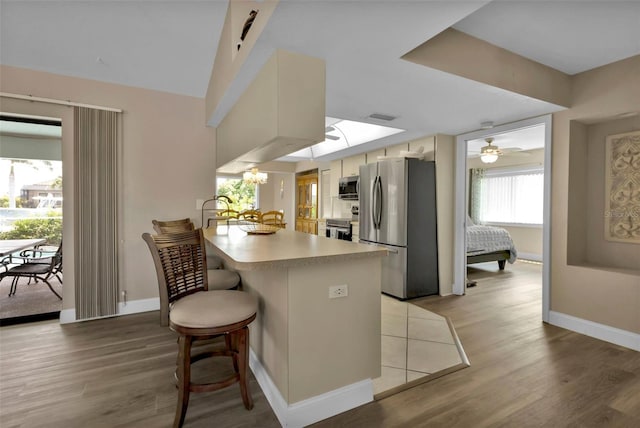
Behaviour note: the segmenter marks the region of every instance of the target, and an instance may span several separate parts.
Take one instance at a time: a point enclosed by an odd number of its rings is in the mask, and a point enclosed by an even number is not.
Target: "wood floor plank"
[[[468,275],[479,284],[469,289],[466,296],[432,297],[417,299],[410,302],[450,318],[472,365],[464,369],[317,423],[315,427],[475,427],[640,427],[640,353],[581,335],[541,322],[541,266],[518,263],[501,272],[493,264],[476,266]],[[60,326],[56,321],[0,327],[0,427],[38,428],[132,427],[151,428],[171,426],[177,397],[173,375],[176,361],[176,335],[158,324],[158,312],[146,313]],[[237,385],[217,392],[192,395],[184,427],[252,427],[267,428],[281,426],[252,375],[250,384],[255,406],[250,412],[244,409]],[[231,370],[229,363],[221,359],[197,365],[193,373],[200,378],[222,376]]]

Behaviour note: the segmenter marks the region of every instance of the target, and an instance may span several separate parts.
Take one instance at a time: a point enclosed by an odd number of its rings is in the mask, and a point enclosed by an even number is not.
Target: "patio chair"
[[[13,277],[10,289],[9,296],[15,295],[19,279],[24,278],[34,279],[36,282],[40,281],[44,282],[59,299],[63,299],[54,289],[48,280],[54,275],[62,284],[62,280],[59,275],[62,270],[62,245],[60,245],[55,253],[50,257],[40,259],[32,258],[23,263],[10,268],[6,272],[0,273],[0,281],[6,277]]]
[[[30,249],[24,250],[19,253],[19,257],[23,263],[51,264],[51,259],[58,251],[62,246],[62,238],[58,246],[46,244],[40,245]],[[61,284],[63,279],[59,276],[62,274],[62,263],[51,273],[56,276]]]

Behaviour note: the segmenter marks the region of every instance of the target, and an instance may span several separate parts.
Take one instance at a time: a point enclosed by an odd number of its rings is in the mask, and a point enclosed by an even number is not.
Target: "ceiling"
[[[545,126],[541,124],[539,125],[531,126],[497,134],[491,136],[493,146],[497,146],[500,150],[508,149],[512,151],[516,150],[521,151],[526,151],[544,148],[545,144]],[[487,145],[486,137],[477,139],[467,140],[467,150],[469,155],[476,155],[481,152],[481,148]]]
[[[581,2],[565,1],[452,1],[448,2],[395,0],[325,1],[300,0],[280,2],[241,70],[208,123],[216,127],[276,47],[321,58],[326,61],[326,116],[386,125],[406,131],[367,144],[328,155],[317,160],[329,160],[437,133],[456,135],[476,130],[484,120],[500,124],[557,111],[562,107],[402,60],[401,56],[451,26],[459,30],[569,74],[577,73],[615,61],[640,54],[640,2],[594,1]],[[227,7],[226,1],[14,1],[0,0],[0,63],[14,66],[203,98],[206,92]],[[392,122],[377,121],[367,117],[373,113],[397,116]]]

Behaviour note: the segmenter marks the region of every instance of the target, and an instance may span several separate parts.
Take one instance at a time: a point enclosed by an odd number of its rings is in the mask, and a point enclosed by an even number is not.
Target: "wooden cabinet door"
[[[296,231],[308,233],[317,234],[318,198],[318,173],[300,175],[296,179]]]

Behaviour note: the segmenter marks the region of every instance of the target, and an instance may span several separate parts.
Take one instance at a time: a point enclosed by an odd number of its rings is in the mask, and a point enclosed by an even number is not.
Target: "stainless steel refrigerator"
[[[439,292],[436,199],[435,162],[410,158],[397,158],[360,166],[360,242],[383,246],[389,250],[387,257],[383,257],[382,276],[382,292],[403,299],[436,294]]]

